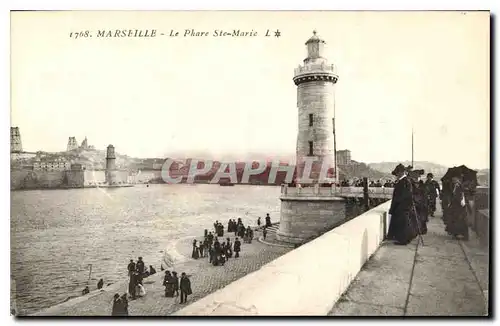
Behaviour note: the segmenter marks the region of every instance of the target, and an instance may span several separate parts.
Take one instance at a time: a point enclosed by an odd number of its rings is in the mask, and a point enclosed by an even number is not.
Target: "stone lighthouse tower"
[[[115,150],[113,145],[109,145],[107,148],[106,165],[106,182],[108,185],[112,185],[116,183],[116,162]]]
[[[334,87],[338,79],[334,66],[328,63],[324,55],[325,41],[318,37],[315,30],[312,37],[306,42],[308,56],[296,70],[293,80],[297,88],[298,128],[296,155],[297,181],[302,187],[289,187],[285,185],[282,187],[280,220],[279,228],[276,234],[277,239],[284,242],[298,244],[303,243],[317,236],[339,224],[345,219],[345,208],[344,199],[336,196],[335,189],[331,186],[327,187],[320,178],[332,177],[335,164],[334,125]]]
[[[298,131],[296,152],[297,168],[297,177],[302,178],[302,183],[317,183],[322,164],[331,169],[335,167],[334,130],[334,87],[338,79],[334,65],[329,63],[324,56],[325,41],[318,37],[315,30],[312,37],[305,43],[307,47],[307,58],[303,60],[303,64],[296,68],[293,80],[297,88],[298,126]],[[312,172],[303,175],[303,171],[306,160],[312,162]],[[312,181],[306,181],[309,176]]]

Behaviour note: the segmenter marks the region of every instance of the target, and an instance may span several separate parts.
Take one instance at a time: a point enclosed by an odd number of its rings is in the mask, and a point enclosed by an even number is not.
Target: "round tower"
[[[116,183],[116,161],[115,150],[114,146],[110,144],[107,148],[106,165],[106,182],[109,186]]]
[[[11,138],[10,136],[11,142],[11,152],[23,152],[21,138],[19,127],[11,127]]]
[[[288,243],[299,244],[306,242],[341,223],[345,218],[345,208],[344,199],[336,196],[335,188],[331,186],[323,187],[327,180],[319,180],[334,177],[332,170],[335,166],[334,121],[334,87],[338,79],[334,66],[328,63],[324,55],[325,41],[318,37],[315,30],[312,37],[306,42],[307,52],[307,57],[295,71],[293,80],[297,88],[298,128],[296,155],[297,183],[304,186],[294,187],[283,186],[280,198],[281,204],[279,228],[276,233],[277,240]]]
[[[298,182],[303,177],[312,179],[311,183],[317,183],[322,163],[327,164],[329,169],[334,168],[335,153],[334,146],[334,87],[338,79],[334,65],[329,63],[324,56],[325,41],[316,35],[316,31],[313,31],[313,35],[305,44],[307,48],[307,57],[299,67],[295,69],[293,81],[297,87],[298,131],[296,153]],[[313,161],[312,171],[309,175],[302,175],[306,160]],[[303,179],[302,183],[309,183]]]

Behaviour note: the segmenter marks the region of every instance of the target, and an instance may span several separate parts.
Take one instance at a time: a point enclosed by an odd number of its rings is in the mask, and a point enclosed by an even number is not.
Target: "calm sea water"
[[[92,264],[91,290],[95,288],[98,279],[104,278],[106,284],[125,280],[127,275],[126,268],[129,260],[142,256],[147,265],[154,265],[158,270],[165,250],[173,242],[185,236],[202,235],[205,228],[210,228],[216,219],[226,225],[229,218],[241,218],[245,224],[255,225],[257,217],[269,212],[273,221],[279,221],[279,187],[263,186],[241,186],[225,187],[201,184],[197,185],[141,185],[130,188],[23,191],[11,192],[11,277],[14,281],[17,294],[17,309],[23,313],[31,313],[64,301],[69,297],[78,296],[87,284],[89,273],[88,265]]]

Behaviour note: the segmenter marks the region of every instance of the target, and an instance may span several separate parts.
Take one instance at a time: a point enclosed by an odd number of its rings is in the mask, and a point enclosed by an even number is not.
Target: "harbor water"
[[[255,225],[258,215],[264,221],[265,214],[269,212],[273,222],[279,221],[280,188],[269,186],[242,186],[226,187],[199,184],[195,185],[141,185],[130,188],[114,188],[18,191],[11,192],[11,285],[15,292],[11,294],[19,313],[28,314],[65,301],[69,298],[79,296],[86,285],[93,289],[100,278],[104,278],[104,285],[126,280],[128,260],[142,256],[147,266],[152,265],[159,271],[164,252],[174,250],[172,244],[183,237],[199,235],[202,240],[205,227],[211,231],[214,221],[218,220],[226,226],[229,218],[241,218],[245,224]],[[89,282],[89,264],[93,265]]]

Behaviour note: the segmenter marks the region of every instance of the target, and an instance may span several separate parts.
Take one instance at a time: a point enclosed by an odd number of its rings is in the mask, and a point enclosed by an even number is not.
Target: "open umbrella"
[[[451,167],[453,168],[449,168],[445,174],[441,179],[443,181],[448,181],[452,179],[452,178],[456,176],[458,177],[462,174],[461,173],[458,167]]]
[[[463,181],[466,182],[466,181],[471,182],[476,182],[477,184],[477,171],[470,169],[464,165],[462,165],[456,168],[459,170],[463,177]]]

